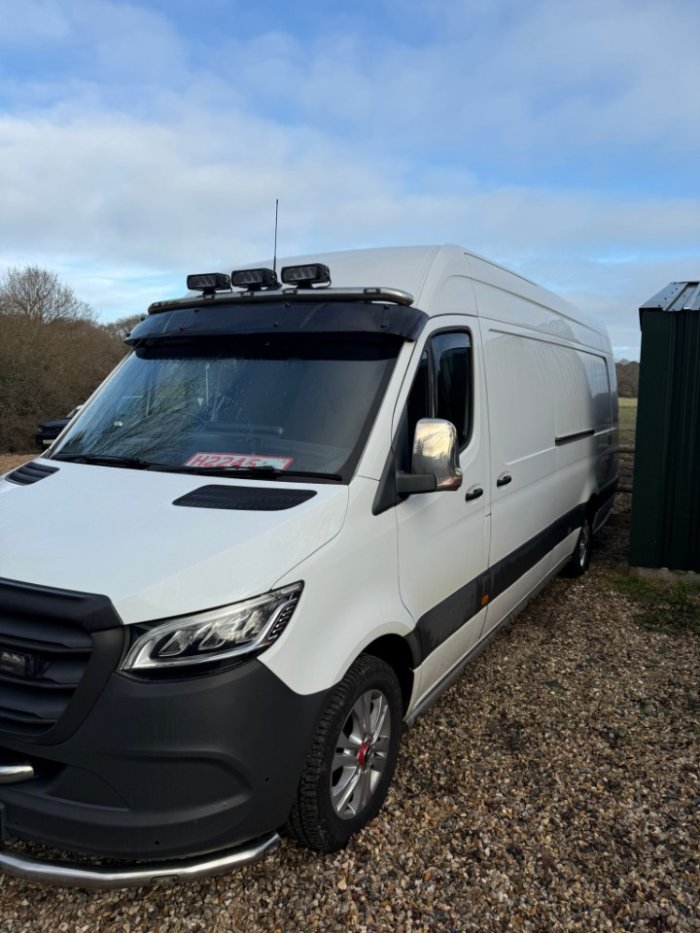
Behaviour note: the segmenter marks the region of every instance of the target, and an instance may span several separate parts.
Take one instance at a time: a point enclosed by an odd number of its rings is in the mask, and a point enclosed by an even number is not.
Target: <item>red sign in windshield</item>
[[[268,467],[283,470],[288,469],[294,458],[286,457],[232,453],[198,452],[185,461],[185,466],[189,466],[209,468],[232,468],[251,469]]]

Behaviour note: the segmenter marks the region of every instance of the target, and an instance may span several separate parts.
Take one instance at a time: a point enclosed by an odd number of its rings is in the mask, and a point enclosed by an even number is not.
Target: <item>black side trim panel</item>
[[[592,428],[587,430],[570,434],[555,437],[555,446],[562,446],[594,435],[596,431]]]
[[[199,508],[233,510],[272,511],[291,509],[316,495],[316,491],[278,488],[225,486],[221,485],[206,485],[173,501],[173,505]]]
[[[541,560],[574,530],[582,525],[585,515],[585,505],[580,505],[563,516],[430,610],[419,619],[416,627],[418,645],[422,653],[421,662],[479,612],[483,609],[482,598],[487,595],[489,603],[494,600]],[[410,645],[415,652],[417,640],[411,640]]]
[[[49,466],[32,460],[31,462],[24,464],[6,476],[6,479],[20,485],[29,485],[39,481],[54,473],[58,472],[58,468]]]
[[[490,601],[499,596],[559,544],[575,529],[582,525],[585,515],[585,507],[580,505],[563,516],[551,525],[492,566],[491,571],[491,589],[489,593]]]
[[[423,660],[482,609],[482,598],[487,593],[488,571],[468,583],[421,617],[417,626]]]

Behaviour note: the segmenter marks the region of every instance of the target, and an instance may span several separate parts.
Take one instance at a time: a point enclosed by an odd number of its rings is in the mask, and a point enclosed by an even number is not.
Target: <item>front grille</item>
[[[34,736],[42,734],[52,728],[60,718],[81,682],[92,653],[92,637],[83,628],[71,623],[9,615],[0,610],[0,730],[18,735]]]
[[[110,601],[103,596],[43,587],[0,579],[0,739],[3,734],[30,739],[41,739],[50,733],[46,741],[58,741],[78,725],[114,668],[122,645],[124,629]]]

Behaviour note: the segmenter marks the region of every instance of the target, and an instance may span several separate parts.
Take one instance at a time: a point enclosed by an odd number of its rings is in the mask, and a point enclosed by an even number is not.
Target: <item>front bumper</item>
[[[275,832],[263,838],[231,851],[201,858],[145,865],[113,866],[78,864],[61,861],[40,860],[29,856],[0,848],[0,870],[26,881],[54,884],[62,886],[105,889],[146,886],[161,882],[171,882],[185,880],[194,880],[219,874],[260,860],[278,845],[279,837]]]
[[[76,729],[59,743],[16,738],[0,732],[0,764],[27,763],[35,776],[20,783],[0,783],[6,836],[108,858],[171,861],[224,851],[270,835],[286,821],[326,693],[303,696],[294,693],[258,660],[250,660],[226,671],[173,680],[144,680],[114,672]],[[4,849],[0,868],[21,870]],[[167,876],[189,872],[186,867],[161,866]]]

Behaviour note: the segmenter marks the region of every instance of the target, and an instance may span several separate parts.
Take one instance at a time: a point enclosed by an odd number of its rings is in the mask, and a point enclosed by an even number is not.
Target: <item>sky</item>
[[[639,358],[638,307],[671,281],[700,278],[700,55],[700,4],[695,0],[359,0],[349,3],[314,0],[147,0],[0,0],[0,271],[35,264],[55,272],[107,322],[145,310],[150,301],[184,294],[186,273],[231,269],[272,255],[275,198],[280,198],[279,255],[390,245],[458,243],[556,291],[607,323],[617,358]]]

